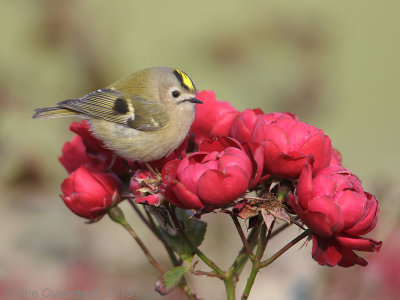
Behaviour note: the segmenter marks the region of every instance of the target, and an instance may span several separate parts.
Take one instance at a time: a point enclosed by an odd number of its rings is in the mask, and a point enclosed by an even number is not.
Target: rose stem
[[[261,227],[257,248],[256,254],[254,259],[252,263],[253,263],[253,265],[246,285],[241,298],[243,300],[248,299],[251,289],[253,285],[260,266],[260,262],[265,251],[265,250],[269,236],[271,231],[269,230],[268,236],[267,238],[266,232],[266,228],[265,224],[262,224]],[[272,227],[271,225],[270,230]]]
[[[267,266],[277,259],[280,256],[289,249],[301,240],[306,237],[310,234],[310,230],[308,229],[291,241],[277,252],[272,256],[268,259],[264,261],[260,264],[260,268],[263,268]]]
[[[142,241],[138,236],[136,233],[126,220],[122,211],[119,207],[116,206],[109,210],[108,214],[112,220],[118,223],[124,227],[135,240],[138,244],[144,253],[149,262],[162,274],[166,272],[164,270],[160,265],[153,257],[150,253],[149,251]]]
[[[244,234],[240,224],[236,216],[231,215],[231,217],[234,223],[240,237],[242,241],[244,248],[245,248],[250,259],[253,260],[254,258],[254,253],[253,255],[252,250],[250,247]]]

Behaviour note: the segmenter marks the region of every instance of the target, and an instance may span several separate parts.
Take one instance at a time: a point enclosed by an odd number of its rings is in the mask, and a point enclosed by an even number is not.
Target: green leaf
[[[162,278],[165,285],[166,290],[169,290],[176,286],[179,282],[184,274],[188,271],[188,268],[185,266],[179,266],[170,270],[163,274]]]
[[[162,275],[158,278],[155,284],[155,290],[160,294],[164,296],[171,292],[174,287],[178,285],[183,276],[189,269],[188,267],[184,266],[178,266],[168,271]]]
[[[185,210],[177,208],[176,210],[176,214],[179,219],[184,223],[185,231],[186,235],[189,239],[196,247],[200,246],[204,238],[206,231],[207,223],[198,219],[194,218],[189,218],[194,214],[189,210]]]
[[[166,242],[168,246],[172,248],[184,261],[189,262],[192,260],[194,254],[192,250],[190,245],[186,242],[184,238],[177,234],[175,236],[170,234],[165,230],[162,228],[160,228],[160,231],[162,239]]]
[[[177,208],[176,213],[177,218],[183,223],[185,234],[192,244],[196,247],[200,245],[204,238],[205,233],[207,224],[203,221],[193,218],[189,218],[193,213],[189,210],[185,210]],[[160,228],[161,235],[163,239],[181,258],[183,260],[188,263],[192,261],[194,254],[191,245],[188,244],[185,239],[178,234],[176,235],[172,235],[162,228]]]

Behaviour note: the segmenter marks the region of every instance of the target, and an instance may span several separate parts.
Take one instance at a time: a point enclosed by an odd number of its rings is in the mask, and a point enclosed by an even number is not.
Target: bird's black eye
[[[181,94],[178,90],[174,90],[173,92],[172,90],[172,95],[174,98],[178,98]]]

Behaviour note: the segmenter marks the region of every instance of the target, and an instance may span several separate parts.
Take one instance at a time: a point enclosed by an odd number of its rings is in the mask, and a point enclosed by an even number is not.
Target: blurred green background
[[[1,1],[0,18],[0,224],[2,228],[0,236],[0,300],[6,288],[24,289],[125,288],[132,288],[136,299],[162,299],[152,289],[158,274],[146,262],[138,247],[123,230],[106,218],[93,225],[86,225],[66,208],[59,197],[60,184],[67,174],[57,160],[64,142],[73,137],[67,128],[72,119],[31,120],[33,108],[50,106],[63,99],[79,97],[142,68],[159,65],[181,68],[191,76],[199,89],[213,89],[219,99],[229,101],[239,109],[260,107],[265,111],[288,111],[298,114],[301,120],[324,130],[343,155],[344,164],[360,177],[366,189],[377,196],[381,204],[380,222],[371,236],[384,242],[381,253],[370,256],[370,266],[366,268],[334,269],[319,267],[311,258],[311,244],[291,250],[258,276],[250,299],[364,299],[394,299],[400,296],[400,262],[389,250],[399,247],[399,199],[400,136],[399,132],[400,92],[400,1],[198,1],[105,1],[101,0],[71,1],[54,0],[26,1]],[[241,245],[228,216],[207,216],[209,231],[203,248],[217,261],[228,264],[233,258]],[[203,299],[223,299],[223,285],[215,279],[191,278],[191,284]],[[130,221],[163,264],[168,265],[160,243],[155,241],[132,213],[128,212]],[[270,255],[297,234],[296,229],[271,242]],[[182,294],[175,292],[164,299],[182,299]],[[245,281],[243,277],[239,284],[239,292]],[[385,276],[389,276],[394,284],[388,283]]]

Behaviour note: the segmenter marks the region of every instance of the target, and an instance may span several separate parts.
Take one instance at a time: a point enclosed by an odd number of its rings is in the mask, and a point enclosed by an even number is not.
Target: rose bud
[[[88,150],[88,151],[101,153],[106,156],[110,156],[114,153],[110,150],[105,148],[104,143],[93,135],[90,129],[90,127],[89,123],[84,120],[81,123],[77,122],[72,122],[70,126],[70,131],[71,131],[82,137],[83,140]]]
[[[245,152],[238,148],[232,147],[227,147],[224,151],[200,152],[194,153],[186,157],[182,161],[176,160],[172,161],[165,166],[162,172],[162,177],[165,188],[164,195],[166,199],[176,206],[187,209],[200,209],[204,207],[219,208],[227,205],[235,200],[246,192],[252,175],[252,164]]]
[[[104,144],[91,133],[89,124],[85,121],[80,122],[82,123],[75,122],[71,123],[70,128],[71,131],[77,134],[71,141],[64,144],[62,151],[62,155],[59,159],[62,164],[69,173],[81,166],[86,166],[90,168],[94,168],[100,171],[104,171],[111,170],[120,176],[124,176],[128,174],[129,170],[123,162],[121,158],[112,151],[104,147]]]
[[[291,118],[297,120],[297,118],[294,114],[288,113],[273,113],[263,114],[262,109],[255,109],[253,110],[249,109],[245,109],[243,112],[236,116],[232,124],[230,133],[232,137],[242,143],[247,142],[252,140],[252,136],[256,125],[259,119],[263,120],[265,124],[269,124],[279,118]]]
[[[75,135],[70,142],[63,143],[62,152],[62,156],[59,157],[59,160],[64,167],[67,171],[69,173],[73,172],[81,166],[89,162],[89,164],[95,164],[88,155],[86,151],[86,148],[83,142],[81,136]]]
[[[251,139],[258,116],[263,114],[261,109],[246,109],[235,117],[232,124],[230,131],[230,136],[242,143],[252,140]]]
[[[264,118],[258,118],[251,141],[264,145],[264,165],[265,171],[279,178],[298,178],[303,167],[306,161],[307,157],[313,157],[314,160],[313,169],[314,174],[329,164],[332,154],[331,139],[323,133],[323,131],[298,120],[292,117],[282,116],[277,119],[269,123]]]
[[[364,266],[368,263],[362,258],[356,255],[352,250],[367,251],[379,251],[382,243],[371,239],[359,237],[369,232],[375,227],[379,212],[379,207],[376,198],[371,194],[364,192],[362,186],[357,177],[348,170],[339,166],[330,166],[322,170],[313,178],[311,165],[307,163],[301,173],[297,188],[297,197],[291,195],[288,200],[290,205],[303,222],[309,227],[313,234],[313,257],[319,264],[331,266],[338,265],[346,267],[356,264]]]
[[[102,217],[110,208],[118,203],[122,188],[121,183],[117,176],[110,172],[102,172],[92,169],[87,168],[82,166],[70,174],[68,178],[63,181],[61,187],[63,194],[61,197],[70,210],[79,216],[91,220],[96,220]]]
[[[69,173],[73,172],[81,166],[85,166],[99,170],[106,170],[106,165],[110,163],[106,161],[104,156],[97,153],[92,153],[88,152],[86,147],[82,139],[79,135],[75,135],[70,142],[66,142],[63,146],[62,151],[62,156],[59,157],[59,160],[64,167],[67,171]]]
[[[196,109],[195,118],[190,130],[195,135],[195,139],[197,146],[204,139],[222,136],[228,136],[230,131],[231,125],[234,119],[239,113],[229,102],[219,101],[213,91],[204,91],[197,93],[196,98],[204,102],[200,105],[196,105]]]

